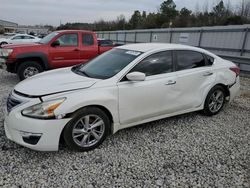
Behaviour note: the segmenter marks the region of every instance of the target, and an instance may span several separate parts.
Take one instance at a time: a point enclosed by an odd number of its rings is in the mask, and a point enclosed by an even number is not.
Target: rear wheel
[[[223,87],[219,86],[216,86],[212,88],[208,94],[206,99],[205,102],[204,109],[203,111],[205,115],[211,116],[217,114],[223,108],[225,101],[225,91]]]
[[[23,80],[30,77],[35,75],[43,71],[43,67],[38,63],[34,61],[28,61],[30,62],[26,62],[20,63],[22,64],[18,67],[17,71],[18,77],[19,75],[20,80]]]
[[[104,140],[108,134],[110,129],[110,121],[107,115],[101,109],[94,107],[88,107],[78,111],[74,116],[73,118],[66,126],[63,133],[64,140],[67,146],[71,149],[79,151],[86,151],[94,149],[100,145]]]

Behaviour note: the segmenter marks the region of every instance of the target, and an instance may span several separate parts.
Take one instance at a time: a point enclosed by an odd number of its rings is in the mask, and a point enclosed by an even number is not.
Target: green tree
[[[142,16],[139,10],[135,10],[137,11],[134,11],[134,13],[129,21],[130,26],[131,24],[131,29],[136,29],[140,28],[140,27],[142,23]]]
[[[157,15],[154,13],[149,13],[147,16],[146,20],[144,24],[144,27],[147,29],[151,29],[159,27],[157,24]]]
[[[175,21],[173,26],[178,27],[187,27],[191,25],[191,17],[192,11],[184,7],[184,8],[181,9],[178,17]]]
[[[176,5],[173,0],[166,0],[168,1],[164,1],[160,6],[160,12],[159,10],[160,15],[158,19],[158,23],[163,27],[168,27],[170,23],[171,22],[177,17],[179,12],[178,11],[177,9],[176,11]]]
[[[124,15],[121,15],[117,17],[117,22],[116,20],[117,24],[116,22],[117,28],[117,29],[122,30],[123,29],[124,31],[126,24],[126,19]]]
[[[213,6],[213,11],[212,11],[214,15],[214,24],[217,25],[224,25],[225,18],[227,17],[228,13],[228,12],[224,4],[223,0],[221,0],[214,8]]]

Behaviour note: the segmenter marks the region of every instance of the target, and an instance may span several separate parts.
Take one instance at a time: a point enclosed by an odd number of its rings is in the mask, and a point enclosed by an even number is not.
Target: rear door
[[[176,86],[180,92],[180,93],[176,101],[181,104],[181,109],[185,110],[194,108],[198,107],[202,104],[204,99],[204,95],[210,87],[215,81],[215,75],[211,67],[208,63],[207,59],[205,55],[199,52],[186,50],[176,50],[175,53],[175,61],[176,67],[177,81]]]
[[[35,38],[31,36],[24,36],[23,43],[32,43],[33,42]]]
[[[85,32],[83,33],[81,33],[81,48],[79,50],[80,55],[80,59],[81,63],[85,63],[90,60],[97,56],[98,54],[98,46],[97,41],[93,33],[89,33]]]
[[[51,67],[52,66],[54,68],[66,67],[71,66],[77,64],[78,64],[82,61],[80,61],[79,36],[78,32],[74,32],[70,33],[67,33],[59,35],[53,42],[57,40],[61,44],[58,46],[54,46],[56,47],[50,46],[49,49],[49,56],[52,63]]]
[[[176,75],[173,71],[172,56],[172,51],[167,51],[165,52],[160,52],[149,56],[142,61],[133,68],[130,72],[141,72],[146,74],[146,80],[144,81],[133,82],[126,80],[126,77],[118,83],[119,93],[119,107],[120,123],[124,124],[136,122],[166,114],[171,114],[169,113],[175,112],[177,106],[176,99],[178,91],[176,89]]]

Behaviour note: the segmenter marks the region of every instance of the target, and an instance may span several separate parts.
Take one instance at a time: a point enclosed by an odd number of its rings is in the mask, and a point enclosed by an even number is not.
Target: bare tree
[[[198,0],[195,7],[195,13],[197,16],[200,12],[200,6]]]
[[[209,6],[208,1],[205,1],[203,5],[203,13],[205,13],[209,12]]]
[[[238,13],[239,15],[244,17],[249,18],[250,16],[250,0],[242,0],[240,4],[239,3],[239,7],[238,10],[239,8]]]

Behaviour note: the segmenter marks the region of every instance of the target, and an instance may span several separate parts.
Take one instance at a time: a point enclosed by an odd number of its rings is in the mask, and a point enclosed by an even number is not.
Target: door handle
[[[75,51],[80,51],[80,50],[76,48],[77,49],[72,50]]]
[[[172,85],[176,84],[176,81],[170,80],[164,85]]]
[[[213,72],[206,72],[202,75],[205,76],[209,76],[213,75]]]

